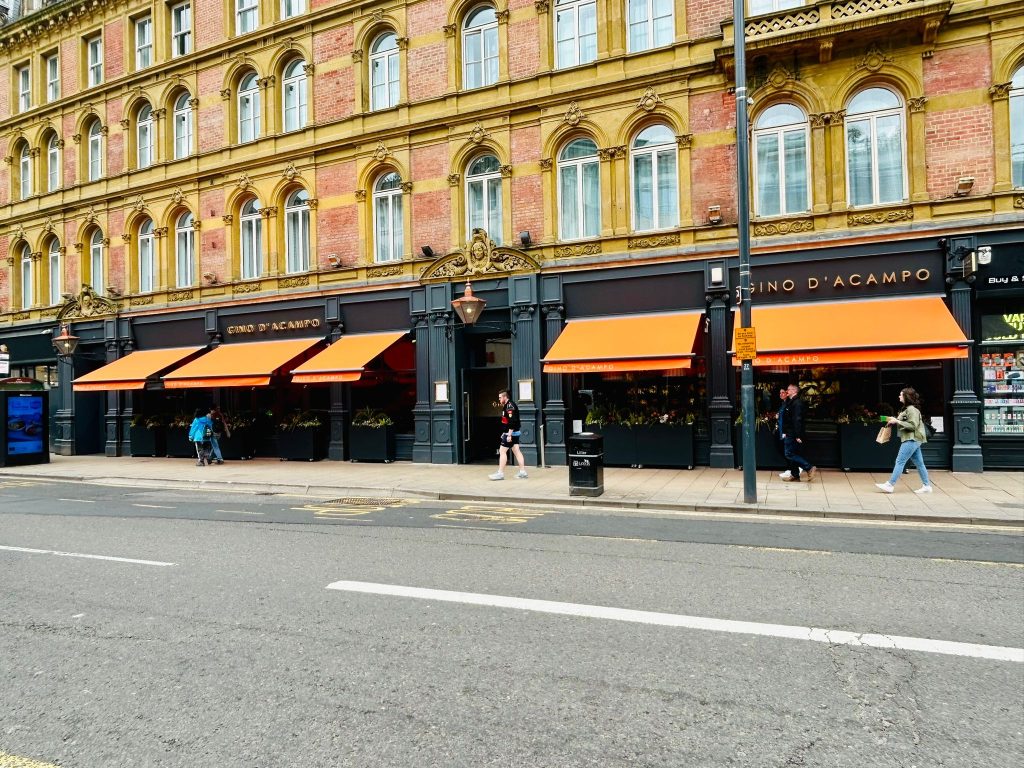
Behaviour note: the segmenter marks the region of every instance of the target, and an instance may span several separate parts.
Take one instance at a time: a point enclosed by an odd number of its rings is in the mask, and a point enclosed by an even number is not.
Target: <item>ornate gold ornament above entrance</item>
[[[56,318],[58,322],[68,319],[86,318],[116,313],[118,305],[113,301],[96,293],[91,286],[83,285],[79,295],[65,294],[61,295],[64,300],[58,311]]]
[[[539,271],[541,264],[524,252],[513,248],[495,245],[484,229],[474,229],[470,242],[463,248],[451,252],[437,259],[424,270],[420,278],[421,282],[473,276],[497,276],[510,273]]]

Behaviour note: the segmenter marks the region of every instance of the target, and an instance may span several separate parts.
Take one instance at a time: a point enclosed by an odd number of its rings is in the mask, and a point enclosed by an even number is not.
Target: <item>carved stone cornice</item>
[[[757,237],[761,237],[806,232],[810,232],[814,230],[814,223],[812,219],[808,218],[803,218],[799,219],[790,219],[772,222],[755,223],[753,227],[753,234]]]
[[[625,155],[626,149],[626,145],[619,145],[603,148],[598,148],[598,154],[599,158],[604,161],[609,161]]]
[[[914,217],[914,213],[912,208],[898,208],[878,211],[871,211],[859,213],[849,213],[847,219],[848,226],[857,226],[893,223],[908,221],[913,221]]]
[[[992,101],[1005,100],[1009,98],[1009,93],[1012,87],[1012,82],[993,84],[988,90],[989,97]]]
[[[510,16],[510,11],[506,9],[496,11],[496,19],[499,24],[507,24],[509,20]]]
[[[534,4],[535,8],[537,14],[545,14],[549,12],[549,7],[550,5],[549,0],[535,0]]]
[[[165,237],[168,233],[168,227],[158,227],[153,230],[153,236],[158,239]]]
[[[596,255],[602,253],[602,248],[601,243],[585,243],[587,244],[569,245],[554,249],[554,256],[557,258],[576,257],[590,255]]]
[[[691,134],[682,134],[676,136],[676,142],[680,149],[686,149],[691,147],[693,135]]]
[[[152,110],[151,114],[153,119],[157,120],[161,120],[165,117],[167,112],[166,108],[161,108],[156,109]]]
[[[268,206],[260,209],[260,215],[265,218],[269,219],[276,216],[278,212],[278,208],[275,206]]]
[[[290,288],[305,287],[310,285],[310,277],[307,275],[300,275],[300,276],[280,278],[278,284],[278,288]]]
[[[628,249],[642,249],[673,246],[680,244],[680,237],[679,233],[666,233],[668,234],[634,237],[630,237],[627,242]]]
[[[432,281],[481,275],[494,275],[518,272],[538,272],[541,264],[521,250],[496,245],[483,229],[474,229],[470,242],[466,246],[438,258],[424,269],[420,277],[420,281]]]
[[[110,299],[99,295],[91,286],[82,285],[81,291],[76,295],[68,294],[63,295],[64,301],[59,307],[56,316],[58,323],[68,319],[86,318],[115,313],[118,309],[118,305]]]
[[[927,97],[921,96],[908,99],[907,102],[911,112],[922,112],[925,110],[925,106],[927,102]]]

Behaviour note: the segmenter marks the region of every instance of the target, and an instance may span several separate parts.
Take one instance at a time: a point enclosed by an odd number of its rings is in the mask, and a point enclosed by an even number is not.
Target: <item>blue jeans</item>
[[[219,443],[219,438],[215,433],[210,439],[212,458],[218,461],[223,461],[221,450]]]
[[[908,461],[912,460],[918,472],[923,485],[930,485],[928,473],[924,463],[921,447],[921,443],[914,440],[907,440],[902,443],[899,450],[893,472],[888,481],[890,485],[895,485],[902,473]]]
[[[784,438],[784,456],[792,472],[797,467],[805,472],[812,468],[812,464],[797,452],[802,449],[802,443],[797,443],[796,438],[788,436]],[[796,471],[793,475],[796,476]]]

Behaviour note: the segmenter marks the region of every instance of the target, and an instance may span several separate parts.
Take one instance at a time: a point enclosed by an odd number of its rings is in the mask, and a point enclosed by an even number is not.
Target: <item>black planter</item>
[[[395,440],[394,427],[390,425],[378,428],[352,425],[349,432],[349,457],[351,461],[374,462],[383,462],[388,463],[395,460]]]
[[[636,463],[635,437],[632,428],[616,424],[602,426],[596,431],[603,436],[604,462],[605,466],[631,466]]]
[[[196,453],[193,444],[188,441],[188,427],[171,427],[167,429],[166,438],[166,455],[170,457],[195,457]]]
[[[694,449],[693,428],[689,425],[656,424],[632,427],[635,443],[635,459],[633,464],[653,467],[692,468],[694,464]]]
[[[783,455],[781,442],[776,439],[775,433],[766,426],[759,425],[755,434],[755,448],[757,465],[757,469],[786,469],[786,463]],[[742,467],[743,447],[743,432],[742,425],[736,425],[733,429],[733,443],[735,447],[736,463],[737,467]]]
[[[874,425],[850,424],[840,424],[838,429],[840,448],[840,466],[844,471],[855,470],[888,471],[893,468],[900,445],[900,441],[893,430],[893,436],[888,443],[878,444],[875,439],[882,425]]]
[[[255,453],[255,444],[253,438],[253,430],[249,427],[238,427],[231,430],[231,437],[220,436],[219,443],[224,460],[238,460],[254,458]]]
[[[327,431],[319,427],[308,427],[278,432],[277,441],[278,457],[284,460],[320,461],[326,457],[328,440]]]
[[[149,428],[142,426],[133,426],[129,428],[130,455],[134,457],[151,456],[167,456],[166,441],[166,431],[163,427]]]

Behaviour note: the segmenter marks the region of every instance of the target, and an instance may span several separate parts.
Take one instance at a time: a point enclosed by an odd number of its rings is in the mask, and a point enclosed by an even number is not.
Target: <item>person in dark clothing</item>
[[[215,407],[210,411],[210,416],[212,421],[211,452],[212,460],[219,464],[223,464],[223,457],[220,446],[220,438],[225,437],[230,438],[231,434],[230,426],[219,408]]]
[[[788,396],[788,391],[787,387],[782,387],[779,391],[780,404],[777,412],[775,430],[776,445],[780,455],[785,459],[785,447],[783,437],[783,421],[785,413]],[[786,459],[786,467],[784,471],[779,474],[780,479],[787,480],[793,477],[799,477],[800,469],[798,466]]]
[[[787,389],[788,393],[782,424],[785,457],[791,467],[795,467],[806,475],[808,481],[813,481],[818,469],[800,454],[805,436],[805,405],[799,397],[799,388],[794,384],[790,384]],[[791,477],[782,479],[792,482],[799,482],[799,474],[793,475],[791,470]]]
[[[498,399],[502,409],[501,414],[502,431],[500,436],[499,453],[499,464],[498,471],[488,476],[492,480],[503,480],[505,467],[508,461],[508,453],[511,449],[519,468],[516,478],[523,479],[528,477],[525,466],[525,458],[519,446],[521,431],[521,424],[518,407],[510,398],[507,390],[501,390],[498,394]]]

